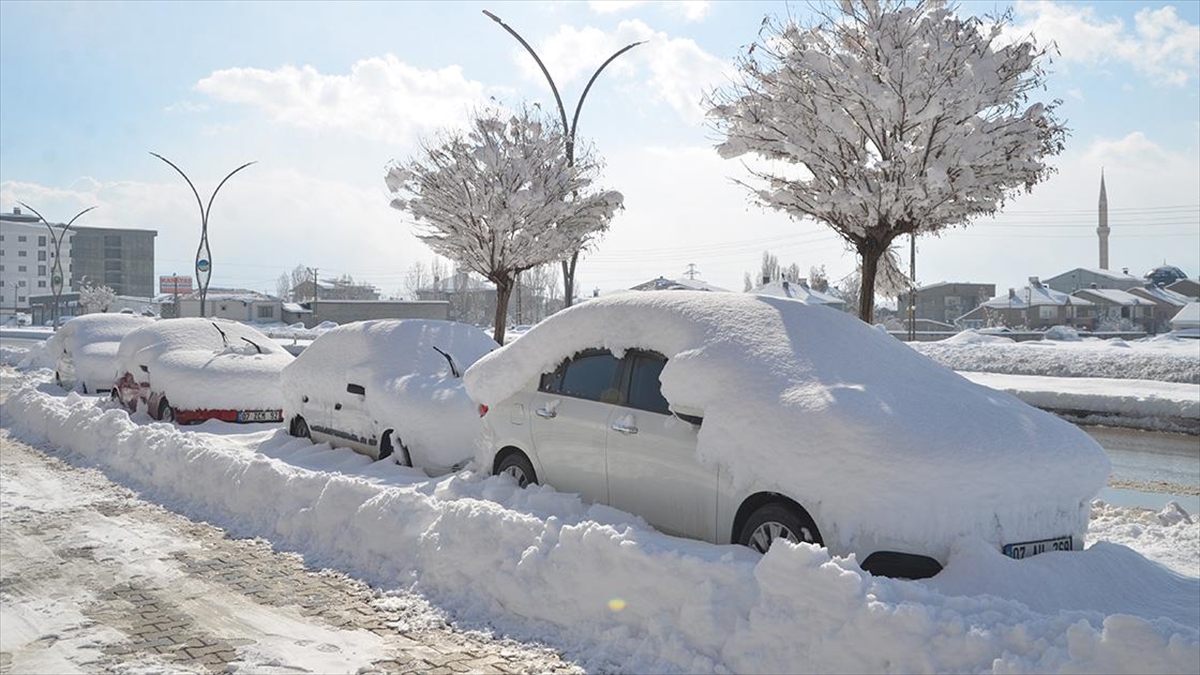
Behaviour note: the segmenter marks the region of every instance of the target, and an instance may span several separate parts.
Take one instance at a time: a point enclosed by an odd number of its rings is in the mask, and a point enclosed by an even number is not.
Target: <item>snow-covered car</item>
[[[498,346],[487,334],[472,325],[431,320],[376,320],[346,324],[324,333],[309,345],[283,373],[284,412],[290,434],[349,448],[380,460],[394,455],[396,461],[436,475],[457,469],[472,457],[482,426],[475,407],[463,388],[461,375],[467,367]]]
[[[275,342],[250,326],[221,319],[178,318],[161,320],[130,332],[121,341],[117,355],[117,382],[113,393],[127,410],[134,411],[142,406],[154,419],[189,424],[214,419],[230,422],[279,422],[283,419],[280,373],[294,358]]]
[[[664,532],[719,543],[740,543],[764,552],[778,538],[824,545],[835,555],[854,554],[865,571],[916,579],[937,574],[958,541],[977,537],[1016,559],[1051,550],[1081,550],[1092,497],[1104,486],[1110,465],[1102,449],[1084,432],[1009,395],[974,384],[846,313],[789,299],[725,293],[674,291],[633,293],[590,300],[551,316],[520,338],[478,361],[465,375],[465,383],[485,422],[485,440],[476,460],[495,474],[510,474],[521,484],[542,483],[637,515]]]
[[[61,386],[68,389],[78,389],[84,393],[107,393],[113,385],[117,369],[117,353],[120,342],[129,332],[154,322],[150,318],[120,314],[97,313],[75,317],[65,321],[53,335],[47,339],[46,347],[56,360],[55,367],[55,380]]]

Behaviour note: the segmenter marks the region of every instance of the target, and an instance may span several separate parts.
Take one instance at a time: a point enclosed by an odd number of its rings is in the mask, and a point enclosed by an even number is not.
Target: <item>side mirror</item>
[[[365,395],[365,387],[361,385],[351,383],[347,385],[346,391],[352,394]]]

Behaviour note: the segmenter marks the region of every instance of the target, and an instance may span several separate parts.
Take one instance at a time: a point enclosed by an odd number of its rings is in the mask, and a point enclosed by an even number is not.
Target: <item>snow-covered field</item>
[[[46,370],[23,373],[3,407],[15,432],[32,440],[49,440],[74,462],[98,467],[112,478],[181,513],[213,522],[240,536],[262,536],[278,548],[302,553],[310,564],[341,569],[382,589],[416,590],[444,609],[460,626],[545,641],[593,672],[1197,672],[1200,668],[1200,520],[1170,507],[1157,514],[1095,503],[1088,550],[1014,561],[976,540],[960,540],[942,574],[921,582],[870,577],[853,558],[831,558],[824,549],[781,543],[763,557],[737,546],[720,546],[669,537],[650,529],[635,517],[542,487],[520,491],[510,479],[466,471],[434,481],[410,469],[289,437],[277,426],[240,427],[213,422],[183,430],[111,407],[98,398],[67,394],[53,385]]]

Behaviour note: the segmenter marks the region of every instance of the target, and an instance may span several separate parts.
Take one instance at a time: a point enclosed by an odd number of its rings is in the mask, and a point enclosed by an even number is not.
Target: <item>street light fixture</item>
[[[98,208],[98,206],[89,207],[75,215],[62,229],[57,235],[49,222],[37,211],[32,207],[22,202],[18,202],[24,207],[28,209],[33,213],[46,225],[50,232],[51,241],[54,245],[54,263],[51,269],[51,290],[54,296],[54,302],[52,313],[55,331],[59,327],[60,311],[60,299],[64,281],[61,263],[61,244],[68,230],[79,217],[92,210]]]
[[[583,103],[592,86],[600,74],[611,62],[624,53],[646,41],[634,42],[618,50],[602,63],[589,80],[578,100],[570,126],[567,122],[567,114],[557,87],[548,70],[538,55],[525,39],[496,15],[487,10],[483,10],[483,14],[497,23],[518,41],[534,59],[550,86],[556,103],[566,141],[567,166],[574,167],[574,151],[577,125]],[[565,306],[572,306],[575,273],[579,254],[577,249],[568,260],[561,261],[564,276]]]
[[[208,240],[208,217],[211,212],[211,207],[216,195],[228,179],[238,172],[257,162],[253,161],[244,164],[235,169],[225,176],[211,195],[206,208],[200,196],[193,183],[181,169],[169,160],[153,151],[149,153],[171,166],[182,176],[192,190],[197,200],[201,216],[201,237],[195,260],[195,270],[200,289],[200,316],[204,318],[207,291],[212,270],[212,260]]]

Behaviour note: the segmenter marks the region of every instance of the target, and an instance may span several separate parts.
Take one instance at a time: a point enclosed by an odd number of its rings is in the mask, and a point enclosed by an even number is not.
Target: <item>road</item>
[[[455,630],[419,596],[400,592],[384,595],[338,572],[307,568],[300,556],[278,553],[262,540],[233,539],[217,527],[191,520],[143,500],[94,469],[73,466],[56,457],[53,448],[31,446],[11,435],[8,421],[0,416],[0,673],[150,672],[355,673],[449,673],[582,672],[547,648]],[[7,383],[0,379],[0,404]]]

